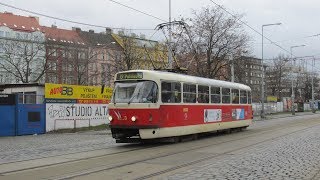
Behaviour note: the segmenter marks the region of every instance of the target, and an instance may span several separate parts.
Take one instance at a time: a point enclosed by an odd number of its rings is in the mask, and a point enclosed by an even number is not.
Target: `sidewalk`
[[[282,118],[291,117],[300,116],[307,115],[318,114],[318,112],[314,113],[313,114],[310,110],[310,112],[296,112],[295,115],[292,115],[291,112],[280,113],[268,114],[267,114],[265,119],[261,119],[260,115],[254,116],[253,120],[256,121],[264,120],[275,119]]]

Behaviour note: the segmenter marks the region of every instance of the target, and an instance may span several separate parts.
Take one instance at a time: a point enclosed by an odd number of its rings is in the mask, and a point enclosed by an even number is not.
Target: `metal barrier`
[[[74,125],[73,127],[74,131],[77,127],[77,121],[88,121],[88,126],[90,129],[91,125],[91,119],[55,119],[54,122],[54,131],[56,131],[56,127],[57,121],[73,121],[73,125]]]

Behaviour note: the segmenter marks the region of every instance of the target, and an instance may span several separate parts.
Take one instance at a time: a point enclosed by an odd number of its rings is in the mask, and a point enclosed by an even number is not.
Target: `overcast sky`
[[[320,1],[316,0],[215,0],[213,1],[223,6],[232,13],[244,14],[243,20],[253,28],[260,32],[262,24],[277,23],[281,21],[282,25],[265,27],[264,30],[265,36],[271,39],[290,52],[290,46],[300,45],[304,44],[307,46],[293,49],[294,56],[305,56],[316,55],[316,58],[320,58],[320,36],[305,38],[320,33]],[[1,2],[32,11],[70,20],[116,28],[154,29],[157,24],[162,23],[162,21],[124,7],[109,0],[93,0],[89,1],[69,0],[56,0],[52,1],[36,0],[1,0]],[[169,0],[114,0],[116,1],[155,16],[161,19],[168,20],[169,12],[168,8]],[[208,6],[216,6],[209,0],[172,0],[172,19],[181,19],[178,17],[191,17],[192,10],[199,10],[203,7]],[[102,28],[91,27],[64,22],[43,17],[40,17],[40,24],[48,26],[54,24],[61,28],[70,29],[75,26],[80,27],[84,30],[93,29],[97,32],[104,31]],[[248,28],[246,29],[251,38],[250,44],[253,57],[261,58],[261,36]],[[269,59],[275,57],[279,54],[289,55],[288,53],[265,40],[264,50],[265,54],[264,58]],[[0,5],[0,12],[7,11],[27,16],[32,14]],[[156,31],[150,30],[148,31],[135,31],[136,34],[142,33],[146,34],[147,39]],[[152,38],[158,38],[162,36],[162,32],[157,32]]]

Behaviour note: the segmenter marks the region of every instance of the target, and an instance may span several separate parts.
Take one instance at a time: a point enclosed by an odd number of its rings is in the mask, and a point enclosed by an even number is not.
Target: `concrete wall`
[[[61,103],[46,103],[46,132],[60,129],[73,128],[85,127],[101,125],[102,124],[106,124],[108,120],[107,121],[108,109],[107,104],[83,104]]]
[[[265,114],[272,114],[280,112],[290,112],[291,110],[284,107],[285,105],[285,103],[281,102],[277,102],[275,103],[266,103],[264,104],[265,108]],[[254,114],[255,115],[260,115],[262,107],[261,103],[253,103],[252,106]],[[305,103],[304,106],[304,111],[310,111],[311,109],[310,103]]]

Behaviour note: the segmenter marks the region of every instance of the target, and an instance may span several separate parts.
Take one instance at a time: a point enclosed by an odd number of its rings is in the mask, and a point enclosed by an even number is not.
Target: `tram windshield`
[[[112,102],[117,103],[129,103],[127,104],[134,103],[156,103],[158,99],[158,87],[156,83],[152,81],[140,81],[138,82],[116,82],[115,84],[115,88],[113,97]]]

